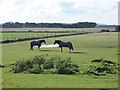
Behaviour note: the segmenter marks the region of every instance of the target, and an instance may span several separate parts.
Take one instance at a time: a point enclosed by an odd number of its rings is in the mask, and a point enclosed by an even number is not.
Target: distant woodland
[[[94,22],[79,22],[70,24],[60,23],[33,23],[25,22],[27,23],[13,22],[7,22],[3,24],[2,23],[2,28],[94,28],[97,24]]]

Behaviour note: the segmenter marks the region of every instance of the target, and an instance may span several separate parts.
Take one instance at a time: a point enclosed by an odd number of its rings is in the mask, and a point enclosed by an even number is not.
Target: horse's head
[[[56,44],[58,44],[62,41],[60,40],[55,40],[54,44],[58,43]]]
[[[45,40],[39,40],[39,42],[43,43],[47,43],[46,42]]]

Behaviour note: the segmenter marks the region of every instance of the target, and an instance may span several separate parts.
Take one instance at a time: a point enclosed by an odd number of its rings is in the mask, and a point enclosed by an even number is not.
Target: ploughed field
[[[82,66],[85,66],[92,65],[91,61],[95,59],[99,59],[101,58],[106,60],[110,60],[115,62],[118,63],[118,42],[117,37],[118,39],[118,33],[116,32],[106,32],[104,33],[95,33],[82,35],[68,36],[61,37],[47,38],[45,39],[47,43],[45,44],[53,44],[56,39],[62,40],[65,41],[70,41],[73,43],[74,49],[75,50],[70,53],[67,51],[69,51],[68,48],[63,48],[63,52],[60,52],[60,48],[59,47],[47,48],[41,48],[39,51],[37,47],[34,47],[34,50],[29,50],[30,41],[18,42],[6,44],[2,44],[2,64],[6,66],[5,68],[1,68],[0,69],[2,69],[2,84],[3,88],[117,88],[118,86],[118,78],[117,74],[108,74],[104,76],[86,75],[80,73],[75,75],[57,74],[42,74],[16,73],[10,72],[11,68],[9,65],[16,62],[17,61],[23,59],[32,58],[37,55],[46,55],[46,54],[52,57],[56,55],[65,58],[70,57],[72,61],[73,61],[80,66],[80,71],[81,73],[83,69]]]

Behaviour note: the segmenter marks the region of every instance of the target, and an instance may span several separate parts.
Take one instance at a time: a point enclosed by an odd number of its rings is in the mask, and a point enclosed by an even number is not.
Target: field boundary
[[[50,35],[37,37],[24,38],[14,39],[10,39],[2,41],[0,41],[0,44],[12,43],[17,42],[25,41],[29,40],[42,39],[47,38],[60,37],[67,36],[80,35],[94,33],[92,32],[79,32],[77,33],[72,33],[66,34],[54,35]]]

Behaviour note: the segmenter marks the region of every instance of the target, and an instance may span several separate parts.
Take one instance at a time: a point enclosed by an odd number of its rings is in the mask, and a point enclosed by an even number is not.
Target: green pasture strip
[[[26,38],[37,37],[48,36],[53,35],[66,34],[64,33],[34,33],[30,32],[32,33],[0,33],[0,35],[2,35],[1,41],[2,40],[8,40],[15,39],[13,40],[21,38]]]
[[[85,66],[88,66],[93,64],[95,63],[91,63],[92,60],[101,58],[109,60],[116,62],[118,62],[118,33],[116,32],[110,32],[108,33],[95,33],[82,35],[70,36],[61,37],[49,38],[46,39],[47,44],[53,44],[56,39],[62,40],[65,41],[70,41],[73,43],[74,49],[75,50],[70,53],[67,51],[69,51],[68,48],[63,48],[64,52],[60,52],[60,48],[42,48],[41,47],[40,52],[37,47],[34,47],[34,50],[29,50],[30,41],[20,42],[7,44],[3,44],[2,46],[3,52],[2,50],[3,57],[2,62],[6,67],[7,68],[3,68],[3,80],[2,82],[3,88],[117,88],[118,86],[118,78],[117,74],[113,74],[104,76],[92,76],[79,74],[77,75],[65,75],[51,74],[45,75],[47,74],[31,74],[15,73],[9,72],[10,70],[10,64],[15,63],[15,62],[24,58],[32,58],[36,55],[48,54],[49,56],[53,56],[57,55],[62,57],[64,58],[71,57],[72,60],[80,66],[80,72],[82,72],[85,68]]]
[[[80,32],[78,33],[83,32],[99,32],[104,29],[106,30],[115,31],[115,29],[113,28],[2,28],[2,31],[5,33],[0,33],[1,36],[2,34],[2,38],[0,38],[0,41],[10,39],[26,38],[33,37],[43,36],[46,35],[44,36],[49,35],[64,34],[69,33],[76,33]],[[30,32],[28,31],[32,31],[31,30],[35,32]],[[14,32],[11,32],[12,31]],[[63,33],[64,32],[66,33]]]
[[[47,74],[39,74],[41,75],[37,74],[38,75],[32,74],[19,74],[7,73],[4,75],[3,82],[3,88],[116,88],[118,87],[117,80],[117,75],[110,75],[98,77],[94,76],[80,75],[63,75],[51,74],[45,75]]]

